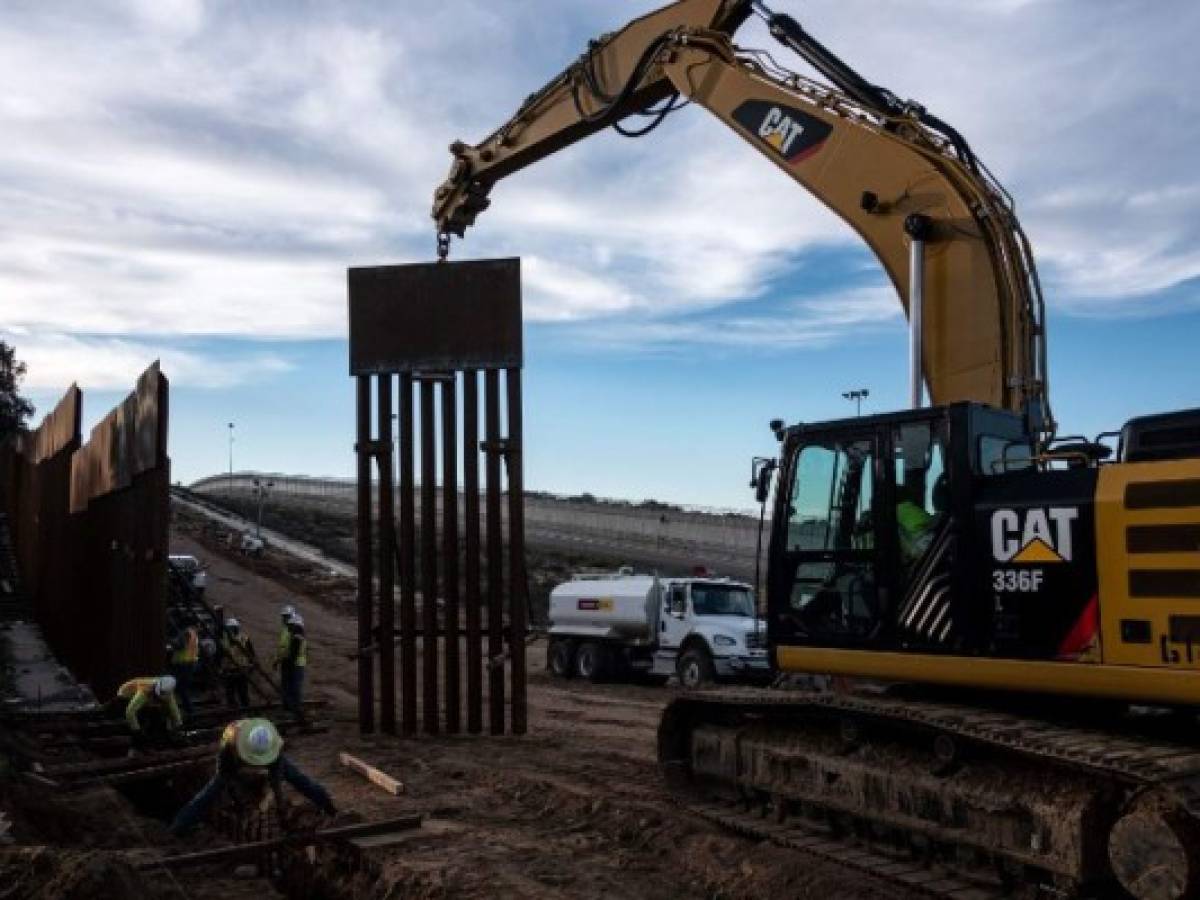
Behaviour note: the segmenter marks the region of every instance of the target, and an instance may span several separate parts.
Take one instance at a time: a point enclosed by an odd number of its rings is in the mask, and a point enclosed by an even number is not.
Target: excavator
[[[893,284],[908,318],[911,409],[822,423],[772,424],[779,457],[756,461],[751,483],[764,505],[774,490],[766,570],[766,639],[781,683],[777,689],[685,692],[666,706],[659,730],[659,756],[667,782],[699,813],[764,841],[793,846],[892,878],[907,891],[934,896],[1200,896],[1200,522],[1200,409],[1141,416],[1095,438],[1059,436],[1049,401],[1044,304],[1033,253],[1008,194],[953,125],[858,74],[792,17],[756,0],[678,0],[589,43],[579,58],[524,102],[511,118],[479,144],[453,143],[451,174],[435,193],[433,209],[440,258],[488,206],[495,183],[605,128],[641,137],[689,102],[704,108],[849,225],[869,245]],[[820,80],[785,69],[769,52],[736,45],[733,35],[752,17],[762,18],[772,38],[815,70]]]

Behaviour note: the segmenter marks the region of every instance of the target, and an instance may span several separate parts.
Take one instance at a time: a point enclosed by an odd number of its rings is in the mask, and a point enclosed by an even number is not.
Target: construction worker
[[[126,701],[125,718],[133,735],[135,746],[143,746],[157,739],[162,739],[182,727],[182,717],[175,698],[176,679],[170,675],[130,679],[121,685],[117,693],[117,701]]]
[[[281,623],[273,666],[280,674],[281,705],[288,709],[290,674],[290,667],[288,660],[290,654],[291,638],[291,632],[288,626],[289,619],[297,613],[292,605],[285,605],[280,609]]]
[[[910,489],[897,504],[896,513],[901,559],[906,568],[911,567],[924,553],[931,543],[934,518],[924,507],[917,492]]]
[[[227,786],[235,779],[248,781],[265,776],[275,797],[276,810],[282,824],[284,806],[281,782],[286,781],[328,816],[335,816],[337,811],[327,790],[317,782],[303,774],[282,753],[283,741],[273,722],[262,718],[250,718],[230,722],[223,731],[219,744],[215,775],[194,798],[180,810],[170,827],[171,833],[177,836],[187,832],[203,818]]]
[[[285,674],[284,689],[285,701],[283,706],[299,718],[303,718],[303,687],[307,665],[307,642],[303,618],[296,612],[288,619],[289,641],[288,654],[282,670]]]
[[[190,692],[191,686],[198,664],[200,653],[200,641],[196,618],[193,617],[185,621],[186,627],[178,635],[172,646],[172,653],[170,661],[170,670],[177,684],[176,688],[183,711],[190,716],[193,712]]]
[[[227,706],[244,708],[249,706],[249,674],[256,658],[254,648],[249,636],[243,632],[238,619],[231,617],[225,620],[225,626],[222,638],[222,659],[221,670],[225,688]]]

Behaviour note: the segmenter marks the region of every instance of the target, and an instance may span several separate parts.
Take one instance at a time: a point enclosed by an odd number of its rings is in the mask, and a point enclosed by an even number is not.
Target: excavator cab
[[[970,402],[817,424],[797,425],[782,432],[782,467],[777,487],[767,592],[770,635],[774,645],[963,652],[997,650],[998,623],[1003,621],[971,561],[981,551],[981,506],[1001,483],[1019,494],[1023,475],[1033,470],[1033,441],[1020,416]],[[1009,646],[1003,652],[1022,655]]]

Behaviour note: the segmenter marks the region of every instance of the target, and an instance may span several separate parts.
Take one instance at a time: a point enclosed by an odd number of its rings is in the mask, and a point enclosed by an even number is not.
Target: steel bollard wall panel
[[[411,373],[399,375],[400,389],[400,530],[398,550],[401,586],[400,628],[402,731],[406,736],[417,733],[417,671],[416,648],[416,555],[414,441],[414,408],[413,397],[414,383]]]
[[[373,603],[373,529],[371,493],[371,393],[371,377],[361,374],[357,379],[357,386],[358,522],[357,526],[358,604],[358,635],[360,650],[358,661],[359,719],[360,731],[365,734],[375,731],[375,717],[373,660],[367,649],[375,638]]]
[[[81,394],[74,385],[36,431],[4,449],[7,482],[4,496],[30,609],[58,657],[101,698],[109,697],[127,677],[160,673],[164,664],[169,512],[168,383],[155,362],[139,378],[134,391],[96,425],[86,444],[80,444]]]
[[[382,615],[373,643],[360,625],[360,657],[381,653],[380,682],[389,682],[387,657],[398,637],[401,733],[414,734],[419,729],[429,734],[461,732],[465,704],[467,732],[483,731],[483,694],[488,696],[488,726],[492,734],[523,733],[526,727],[524,650],[527,630],[521,454],[520,311],[519,264],[515,259],[452,264],[381,267],[350,270],[351,374],[377,385],[379,439],[371,442],[360,417],[359,518],[379,518],[381,542],[392,526],[395,491],[391,473],[391,384],[398,375],[399,525],[394,544],[380,554],[381,566],[394,566],[399,575],[399,628],[389,628]],[[298,478],[295,492],[336,497],[337,489]],[[394,602],[393,583],[381,572],[378,580],[381,611]],[[364,454],[378,462],[379,493],[375,500],[370,489],[371,467],[362,463]],[[396,696],[381,686],[381,723],[392,713]],[[360,550],[360,595],[374,589]],[[484,441],[480,441],[479,372],[484,379]],[[480,493],[480,455],[485,479]],[[459,396],[463,423],[459,443]]]
[[[378,463],[379,571],[378,626],[376,639],[379,648],[380,730],[386,734],[396,734],[395,655],[395,608],[394,577],[396,570],[396,534],[394,508],[392,434],[392,376],[382,376],[377,379],[378,411],[378,439],[376,459]]]

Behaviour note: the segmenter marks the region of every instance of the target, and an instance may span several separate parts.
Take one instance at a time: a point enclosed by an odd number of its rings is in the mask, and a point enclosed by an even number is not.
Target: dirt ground
[[[208,564],[210,600],[238,616],[262,654],[274,645],[280,606],[293,603],[304,616],[311,647],[307,698],[327,700],[328,733],[295,739],[286,749],[296,764],[329,787],[339,807],[371,820],[415,811],[426,815],[426,826],[394,847],[371,850],[374,877],[355,879],[355,897],[641,897],[677,898],[792,897],[889,898],[905,896],[896,886],[810,856],[745,840],[680,813],[661,788],[655,760],[655,730],[671,688],[551,682],[544,668],[544,645],[529,646],[529,734],[523,737],[362,738],[358,733],[356,715],[356,626],[345,585],[288,576],[264,577],[279,567],[245,560],[221,551],[211,535],[199,535],[196,522],[176,519],[171,552],[195,554]],[[237,881],[210,869],[203,878],[180,874],[180,886],[191,897],[262,897],[262,881]],[[337,756],[344,749],[404,781],[406,793],[395,799],[339,765]]]
[[[208,599],[239,618],[263,657],[271,657],[283,604],[294,605],[304,616],[310,644],[306,698],[326,701],[318,716],[328,731],[289,738],[285,751],[295,764],[329,788],[344,821],[381,819],[417,812],[425,824],[389,846],[372,848],[346,866],[349,853],[328,851],[318,859],[323,885],[307,879],[305,898],[380,900],[395,898],[683,898],[838,897],[842,900],[907,897],[897,885],[802,853],[744,839],[689,816],[675,805],[662,788],[655,760],[655,736],[659,715],[674,688],[554,682],[545,671],[543,643],[529,645],[529,732],[526,736],[362,737],[357,729],[357,670],[353,583],[273,553],[251,561],[226,548],[224,535],[193,514],[173,514],[171,551],[196,555],[208,565]],[[166,787],[138,806],[110,788],[54,799],[31,787],[0,780],[0,809],[15,819],[18,845],[0,848],[0,900],[152,900],[165,897],[259,900],[277,894],[264,879],[245,876],[234,862],[191,869],[136,871],[129,864],[141,854],[182,854],[228,844],[227,838],[203,826],[186,839],[174,839],[165,830],[185,786]],[[394,798],[338,764],[340,751],[347,751],[403,781],[405,793]]]

